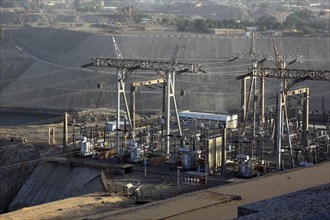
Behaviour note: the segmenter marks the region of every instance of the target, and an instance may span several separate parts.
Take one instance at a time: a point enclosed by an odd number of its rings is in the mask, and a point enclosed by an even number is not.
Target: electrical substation
[[[330,219],[330,45],[329,36],[330,1],[256,1],[127,0],[123,1],[103,0],[2,0],[0,7],[0,220],[23,219],[114,219],[118,220],[171,219]]]
[[[241,110],[236,114],[224,114],[202,111],[178,110],[176,99],[178,95],[186,95],[184,90],[176,91],[176,76],[180,74],[198,73],[202,76],[207,74],[200,63],[186,63],[177,61],[181,38],[180,38],[170,61],[124,59],[114,37],[112,38],[117,58],[93,57],[90,63],[82,65],[82,68],[90,68],[116,70],[117,75],[116,110],[110,114],[76,113],[64,114],[63,150],[64,156],[73,152],[78,152],[79,156],[53,158],[51,162],[66,163],[102,168],[101,176],[103,184],[107,192],[133,197],[140,203],[169,198],[180,194],[223,184],[240,179],[252,178],[280,171],[321,163],[329,160],[329,129],[330,117],[328,113],[311,114],[309,110],[309,87],[299,87],[300,82],[309,80],[330,81],[330,71],[323,70],[289,69],[292,63],[303,63],[303,56],[299,55],[284,56],[280,54],[273,39],[274,55],[256,54],[255,49],[254,37],[252,37],[250,52],[238,54],[227,62],[235,62],[241,58],[252,63],[246,74],[236,77],[241,83]],[[140,116],[136,107],[136,93],[145,87],[159,89],[162,94],[158,114],[151,113],[147,116]],[[276,105],[268,105],[264,92],[266,78],[272,78],[276,86]],[[139,70],[150,72],[150,78],[131,82],[128,86],[125,82],[133,72]],[[294,99],[298,104],[293,107],[288,105],[290,99]],[[68,130],[72,131],[72,138],[68,134]],[[48,139],[52,140],[52,131]]]

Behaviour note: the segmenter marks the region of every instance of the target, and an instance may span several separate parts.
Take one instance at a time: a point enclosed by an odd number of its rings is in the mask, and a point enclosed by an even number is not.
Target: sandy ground
[[[126,202],[122,203],[124,198],[118,197],[103,197],[99,195],[91,195],[72,198],[28,208],[26,208],[9,213],[0,216],[0,219],[6,220],[11,219],[66,219],[70,218],[79,219],[116,219],[214,219],[232,219],[237,218],[237,208],[243,205],[285,194],[302,190],[321,185],[326,184],[330,182],[330,162],[328,162],[311,167],[303,168],[247,180],[242,182],[195,192],[163,201],[154,202],[137,207],[133,207],[122,210],[122,208],[130,206]],[[232,195],[241,196],[242,200],[234,200]],[[118,206],[112,206],[115,202]]]
[[[258,201],[293,192],[329,183],[330,181],[330,161],[316,166],[306,168],[302,168],[276,174],[253,179],[243,182],[220,187],[216,187],[203,191],[196,192],[186,195],[164,201],[148,204],[138,208],[135,208],[129,211],[113,213],[109,212],[95,215],[93,219],[170,219],[232,219],[237,218],[237,207]],[[217,195],[219,199],[222,195],[232,195],[241,196],[242,200],[232,200],[228,202],[221,200],[212,200],[204,198],[206,194],[210,194]]]
[[[64,124],[60,123],[58,124],[36,125],[18,126],[0,127],[0,135],[6,137],[22,138],[25,139],[29,142],[34,143],[44,144],[48,145],[49,137],[49,128],[55,128],[55,139],[56,143],[54,144],[62,144],[63,132],[63,125]]]
[[[92,194],[76,197],[66,199],[58,201],[31,207],[26,207],[16,211],[6,214],[0,215],[0,219],[3,220],[8,219],[12,220],[17,219],[17,220],[24,219],[67,219],[74,218],[80,216],[81,218],[101,212],[118,210],[130,206],[134,205],[132,200],[130,200],[124,197],[116,196],[112,196],[108,194]]]

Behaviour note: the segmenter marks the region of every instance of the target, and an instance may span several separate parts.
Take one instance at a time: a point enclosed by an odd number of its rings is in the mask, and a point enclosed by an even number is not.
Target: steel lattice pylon
[[[253,76],[260,77],[276,78],[283,79],[292,79],[297,80],[302,79],[326,81],[330,81],[330,71],[328,70],[315,70],[293,69],[289,69],[267,68],[253,68],[253,69],[258,71],[253,71],[247,74],[237,77],[238,80]]]
[[[88,64],[82,65],[82,69],[90,66],[103,67],[107,67],[114,68],[131,70],[130,72],[137,69],[144,70],[152,70],[158,72],[166,72],[173,71],[177,73],[190,72],[197,72],[202,71],[201,69],[201,65],[199,64],[185,63],[177,63],[173,64],[172,62],[159,61],[151,60],[129,59],[106,58],[92,58],[91,60],[92,62]]]
[[[122,59],[122,56],[115,58],[103,58],[99,57],[95,58],[90,58],[92,62],[81,66],[82,68],[86,68],[91,66],[113,68],[118,68],[118,79],[117,112],[117,124],[119,124],[120,100],[120,93],[125,93],[124,83],[128,76],[135,70],[145,70],[154,71],[158,74],[166,81],[167,85],[167,126],[167,137],[170,132],[170,103],[171,97],[174,104],[179,130],[180,135],[182,135],[175,96],[175,75],[178,74],[187,72],[190,73],[202,72],[207,73],[202,70],[200,64],[185,63],[181,63],[168,61],[169,62],[151,60],[131,59]],[[169,154],[169,139],[167,139],[167,154]],[[127,111],[129,110],[126,98],[125,103],[127,107]],[[128,112],[129,121],[131,121],[130,117]]]

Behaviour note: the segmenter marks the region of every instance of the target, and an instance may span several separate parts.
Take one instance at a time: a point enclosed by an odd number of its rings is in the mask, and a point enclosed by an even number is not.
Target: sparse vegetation
[[[254,26],[259,28],[257,29],[261,31],[272,30],[276,30],[281,28],[281,24],[273,17],[263,17],[258,20],[259,21],[253,22],[245,20],[243,21],[231,19],[227,19],[220,21],[221,20],[201,19],[196,19],[192,21],[186,20],[177,20],[176,26],[177,24],[178,31],[193,31],[197,32],[206,33],[208,32],[210,28],[219,28],[240,29]]]
[[[303,11],[299,11],[295,12],[287,17],[285,21],[283,22],[282,27],[288,29],[294,29],[298,31],[301,31],[303,34],[312,35],[317,32],[322,32],[328,30],[329,30],[329,22],[315,20],[313,16],[311,11],[307,10],[301,10]]]
[[[101,10],[101,7],[99,5],[89,4],[88,5],[84,5],[77,8],[76,10],[79,12],[96,12]]]
[[[59,1],[55,4],[49,4],[45,1],[7,0],[0,0],[1,7],[16,14],[12,18],[12,24],[24,24],[23,20],[28,16],[31,11],[36,12],[47,12],[51,14],[59,14],[64,8],[66,13],[70,14],[70,10],[74,13],[79,12],[78,16],[88,12],[92,17],[94,12],[105,23],[112,23],[120,21],[123,26],[128,26],[136,24],[145,25],[154,25],[162,29],[174,30],[176,25],[177,31],[184,32],[207,33],[213,28],[240,29],[245,29],[248,27],[254,27],[258,32],[267,33],[274,31],[303,36],[329,36],[329,22],[326,18],[327,13],[326,8],[321,5],[315,9],[308,10],[309,6],[309,1],[291,1],[283,3],[271,3],[263,1],[246,1],[244,7],[240,4],[227,5],[223,8],[216,4],[220,11],[216,13],[206,14],[205,11],[210,6],[206,3],[196,9],[196,13],[187,13],[187,7],[195,8],[194,4],[169,4],[164,0],[156,4],[149,2],[143,4],[134,0],[126,1],[117,1],[109,3],[105,2],[106,6],[117,7],[116,13],[109,11],[104,11],[99,1],[88,2],[82,1],[73,1],[71,6]],[[54,26],[56,21],[49,22],[42,14],[32,16],[39,16],[39,22]],[[227,17],[224,16],[227,9]],[[179,13],[184,11],[184,15]],[[199,17],[196,19],[192,18]]]
[[[255,21],[227,19],[223,20],[201,19],[188,20],[186,19],[176,19],[176,25],[178,31],[192,31],[196,32],[205,33],[209,32],[209,28],[219,28],[240,29],[244,29],[248,27],[256,27],[258,31],[264,32],[265,31],[272,31],[293,30],[298,33],[305,35],[313,35],[316,33],[325,33],[329,28],[329,22],[324,21],[320,21],[313,19],[312,12],[308,10],[302,10],[293,13],[287,17],[285,21],[281,23],[274,17],[268,17],[264,16]]]
[[[261,17],[258,21],[254,23],[254,26],[258,27],[258,30],[261,31],[273,30],[277,30],[281,29],[281,23],[279,23],[275,17]]]
[[[133,17],[133,19],[136,24],[140,22],[142,18],[143,19],[151,19],[151,16],[147,14],[135,14]]]

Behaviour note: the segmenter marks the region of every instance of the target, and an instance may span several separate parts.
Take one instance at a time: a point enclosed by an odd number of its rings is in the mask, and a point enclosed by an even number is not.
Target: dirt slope
[[[16,60],[8,59],[7,50],[1,56],[7,61],[1,63],[1,77],[5,79],[11,79],[9,85],[2,89],[0,104],[7,108],[18,107],[45,109],[74,109],[104,107],[111,107],[115,106],[116,82],[116,69],[98,69],[82,70],[80,66],[89,62],[91,57],[115,57],[111,36],[90,34],[65,30],[34,28],[22,28],[5,33],[6,37],[1,43],[17,53],[17,45],[24,50],[19,54],[29,61],[27,66],[18,66]],[[250,61],[238,61],[227,63],[228,59],[236,56],[237,52],[248,52],[252,39],[244,38],[224,38],[207,35],[183,37],[178,55],[179,61],[202,64],[208,74],[181,74],[176,77],[177,100],[179,109],[194,109],[210,111],[227,111],[240,109],[240,81],[235,80],[237,76],[247,73],[250,66]],[[116,40],[122,53],[125,58],[170,60],[178,41],[179,36],[164,35],[124,35],[116,36]],[[277,38],[275,42],[280,52],[285,55],[304,55],[304,64],[292,64],[289,68],[330,69],[329,39],[299,38]],[[154,88],[141,88],[137,94],[137,111],[153,110],[161,111],[154,106],[161,106],[161,89]],[[311,87],[311,109],[321,110],[321,102],[324,98],[326,103],[330,103],[328,99],[329,83],[315,82],[311,83],[306,81],[299,85],[303,86],[307,85]],[[126,85],[129,92],[129,82],[160,77],[154,72],[135,71],[128,77]],[[256,50],[260,53],[273,53],[272,38],[256,38]],[[266,80],[266,97],[271,97],[276,94],[274,80]],[[11,76],[11,69],[16,69],[15,76]],[[180,96],[181,90],[186,90],[186,95]],[[266,104],[274,104],[274,100],[267,100]],[[8,35],[12,34],[12,41],[8,40]],[[330,109],[330,105],[326,105],[326,109]],[[102,83],[102,88],[97,87]],[[269,61],[268,65],[272,65]]]

